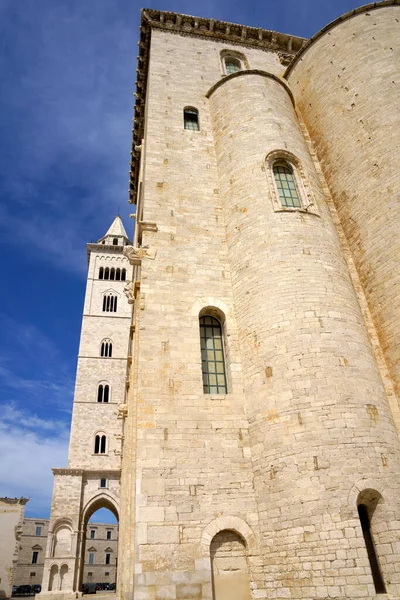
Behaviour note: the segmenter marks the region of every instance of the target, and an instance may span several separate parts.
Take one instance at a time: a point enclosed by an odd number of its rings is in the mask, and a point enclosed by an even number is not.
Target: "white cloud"
[[[0,424],[0,495],[11,497],[27,497],[31,499],[26,508],[26,514],[45,517],[49,514],[50,510],[53,481],[52,467],[65,467],[67,463],[68,443],[68,427],[65,423],[53,421],[45,421],[33,415],[23,414],[12,407],[6,407],[7,415]]]

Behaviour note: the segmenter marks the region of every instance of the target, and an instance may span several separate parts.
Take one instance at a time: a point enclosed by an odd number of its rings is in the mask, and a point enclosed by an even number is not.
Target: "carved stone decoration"
[[[284,52],[278,52],[278,54],[281,64],[286,66],[287,64],[288,66],[294,57],[294,54],[292,54]]]
[[[132,281],[127,281],[126,285],[124,287],[124,293],[126,296],[128,300],[128,304],[134,304],[135,300],[134,291],[132,283]]]
[[[153,260],[155,259],[157,252],[156,250],[151,251],[148,246],[139,247],[131,246],[127,246],[123,248],[123,253],[128,259],[131,265],[139,265],[143,258],[147,258]]]

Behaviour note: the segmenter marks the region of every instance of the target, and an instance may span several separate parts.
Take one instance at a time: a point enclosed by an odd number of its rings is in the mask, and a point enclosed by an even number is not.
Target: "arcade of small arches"
[[[126,268],[103,267],[99,267],[98,280],[109,280],[122,281],[126,281]]]

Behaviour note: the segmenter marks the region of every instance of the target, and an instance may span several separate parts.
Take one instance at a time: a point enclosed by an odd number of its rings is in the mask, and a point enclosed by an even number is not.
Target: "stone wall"
[[[248,576],[251,598],[366,598],[376,595],[357,509],[358,503],[366,503],[384,578],[391,595],[400,593],[396,546],[400,456],[399,441],[378,358],[362,295],[356,293],[357,275],[348,259],[348,247],[310,139],[295,109],[290,89],[278,76],[283,72],[276,53],[232,45],[248,59],[249,71],[223,77],[220,54],[229,44],[152,29],[138,213],[144,222],[157,224],[141,239],[155,258],[142,260],[140,288],[135,305],[134,357],[131,374],[123,460],[122,519],[128,525],[134,522],[134,538],[125,539],[120,594],[129,598],[132,588],[132,555],[135,563],[135,598],[232,598],[232,587],[218,566],[218,550],[229,567],[230,542],[218,538],[235,534],[235,543],[245,549],[240,557],[242,583]],[[202,393],[199,315],[216,316],[222,323],[229,391],[222,396]],[[271,156],[292,159],[302,200],[300,210],[282,210],[276,198]],[[183,108],[192,106],[199,111],[200,132],[183,129]]]
[[[6,598],[10,597],[15,580],[15,570],[18,557],[18,547],[22,529],[22,525],[25,505],[29,499],[19,498],[10,498],[4,497],[0,499],[0,598]]]

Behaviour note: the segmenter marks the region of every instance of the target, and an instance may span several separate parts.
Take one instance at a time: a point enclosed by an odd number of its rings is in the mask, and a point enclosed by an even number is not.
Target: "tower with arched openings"
[[[230,600],[335,598],[345,600],[400,597],[400,408],[400,249],[399,156],[397,149],[400,122],[398,87],[400,0],[386,0],[349,12],[308,40],[263,29],[150,9],[142,10],[132,148],[130,202],[137,205],[134,244],[124,250],[133,281],[125,287],[132,321],[123,325],[131,350],[124,358],[128,374],[125,402],[120,412],[123,437],[119,507],[120,526],[118,596],[124,599]],[[112,320],[124,299],[116,273],[104,262],[97,300]],[[103,421],[92,428],[97,450],[89,460],[93,440],[80,447],[94,469],[108,448]],[[72,480],[59,497],[78,496],[81,462],[56,474],[56,482]],[[99,385],[110,385],[109,398],[116,399],[111,376],[102,373],[91,393],[95,403]],[[112,328],[95,340],[96,346],[112,341],[112,360],[119,354]],[[64,538],[78,536],[80,523],[60,521]],[[81,520],[95,501],[95,493],[81,504]],[[71,453],[77,444],[78,420],[73,429]],[[63,565],[60,560],[54,578],[59,582]]]
[[[118,215],[104,236],[98,242],[87,245],[88,259],[88,274],[82,322],[72,420],[68,462],[67,468],[54,468],[54,488],[42,587],[42,594],[74,594],[82,588],[85,559],[87,554],[86,541],[86,527],[91,516],[100,508],[108,508],[118,520],[120,513],[120,489],[123,428],[123,415],[125,400],[131,310],[124,288],[132,279],[132,268],[123,251],[132,244]]]

